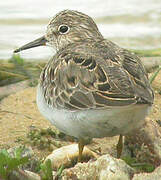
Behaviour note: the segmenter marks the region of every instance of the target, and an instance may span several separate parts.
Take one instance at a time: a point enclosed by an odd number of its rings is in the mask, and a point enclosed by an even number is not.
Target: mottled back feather
[[[40,79],[40,83],[44,90],[44,94],[46,102],[56,108],[61,109],[75,110],[84,109],[91,109],[110,108],[140,103],[151,104],[153,103],[153,93],[143,66],[139,58],[135,55],[127,50],[121,48],[111,42],[104,39],[97,39],[95,40],[87,39],[76,43],[72,43],[63,48],[51,59],[42,72]]]

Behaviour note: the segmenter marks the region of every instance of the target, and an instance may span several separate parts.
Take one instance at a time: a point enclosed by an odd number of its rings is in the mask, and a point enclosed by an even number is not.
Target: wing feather
[[[144,69],[141,63],[139,58],[128,51],[120,48],[119,51],[116,47],[117,52],[114,57],[114,53],[108,56],[108,52],[106,55],[99,56],[100,52],[96,53],[94,56],[91,49],[84,53],[80,52],[72,52],[65,50],[60,53],[56,54],[52,60],[47,64],[44,70],[41,75],[40,82],[43,87],[45,93],[46,101],[53,106],[57,108],[65,108],[71,110],[87,109],[96,108],[110,108],[118,106],[125,106],[138,103],[149,103],[149,104],[153,102],[153,93],[150,86]]]

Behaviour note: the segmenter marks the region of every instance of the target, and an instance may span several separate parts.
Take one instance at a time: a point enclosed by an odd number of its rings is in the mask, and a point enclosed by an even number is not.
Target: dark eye
[[[69,30],[69,27],[66,25],[60,25],[58,30],[60,30],[58,31],[62,34],[66,34]]]

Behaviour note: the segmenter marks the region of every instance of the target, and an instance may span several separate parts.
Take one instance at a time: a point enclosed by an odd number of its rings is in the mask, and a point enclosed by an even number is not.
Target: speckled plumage
[[[60,50],[48,63],[42,73],[40,79],[40,84],[44,90],[44,95],[47,103],[58,109],[78,110],[81,109],[97,109],[115,106],[124,106],[132,104],[152,104],[153,100],[153,94],[151,89],[144,69],[138,57],[128,51],[117,46],[111,42],[104,39],[87,39],[83,41],[71,44]]]
[[[47,64],[41,73],[39,87],[38,85],[37,100],[38,108],[43,115],[54,124],[57,128],[66,133],[81,139],[81,142],[87,138],[111,136],[122,134],[123,135],[142,125],[144,119],[153,103],[154,96],[145,71],[143,66],[139,58],[131,52],[118,46],[109,40],[104,39],[93,20],[89,16],[76,11],[66,10],[57,14],[49,23],[45,36],[23,46],[15,51],[16,52],[41,45],[49,45],[56,49],[56,53]]]

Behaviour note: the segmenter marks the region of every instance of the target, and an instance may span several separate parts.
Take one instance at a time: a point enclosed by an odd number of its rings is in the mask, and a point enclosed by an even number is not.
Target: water
[[[111,0],[101,0],[103,1],[95,0],[83,0],[79,1],[71,0],[58,1],[54,0],[27,0],[6,0],[0,2],[0,59],[7,59],[11,57],[14,49],[41,36],[45,33],[46,26],[50,18],[60,11],[66,9],[71,9],[81,11],[85,13],[94,18],[97,23],[100,30],[105,37],[115,42],[123,47],[137,49],[146,49],[161,48],[161,0],[121,0],[117,1]],[[45,47],[40,47],[25,51],[21,52],[21,56],[27,59],[45,59],[51,56],[52,52],[51,48]]]

